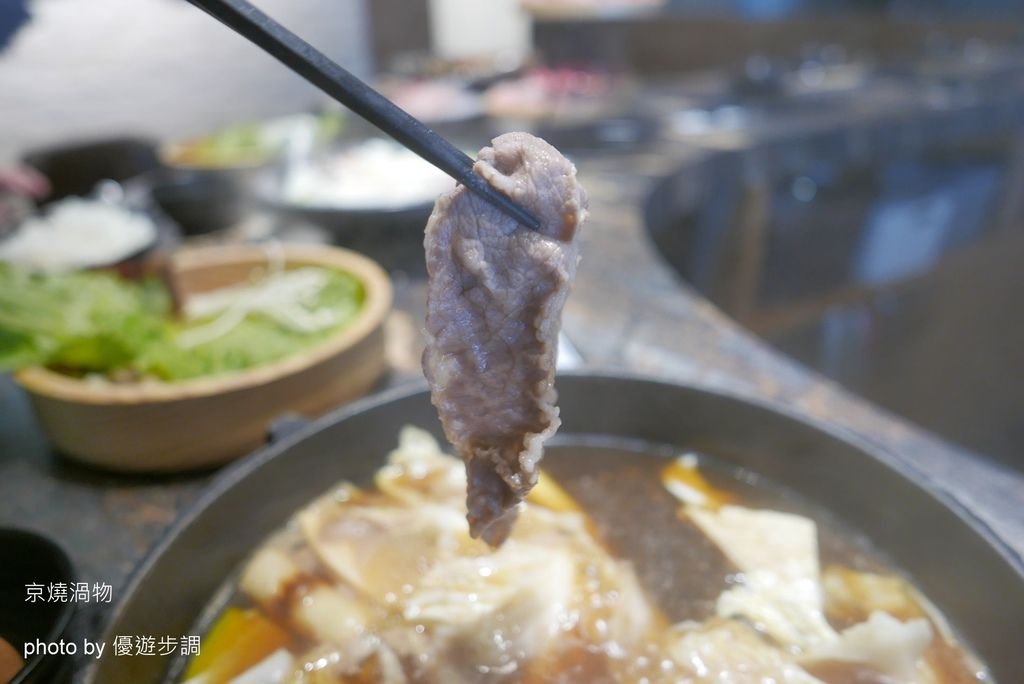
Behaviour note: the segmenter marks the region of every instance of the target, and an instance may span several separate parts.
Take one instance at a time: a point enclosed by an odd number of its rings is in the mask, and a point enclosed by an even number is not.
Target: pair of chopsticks
[[[473,160],[449,142],[303,40],[245,0],[188,0],[194,5],[202,9],[258,46],[329,95],[392,137],[404,146],[461,183],[484,200],[530,229],[539,230],[540,225],[536,218],[506,196],[497,191],[472,170]]]

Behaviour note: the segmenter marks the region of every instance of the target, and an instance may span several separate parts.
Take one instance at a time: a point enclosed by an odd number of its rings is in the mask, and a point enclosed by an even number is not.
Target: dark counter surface
[[[619,369],[725,390],[734,394],[777,402],[817,420],[846,428],[886,450],[918,472],[922,481],[947,491],[1007,542],[1012,551],[1024,558],[1024,476],[941,441],[873,407],[766,347],[685,286],[654,252],[643,229],[640,205],[654,179],[667,173],[684,160],[654,154],[580,160],[581,175],[591,197],[591,219],[585,227],[579,281],[566,309],[564,329],[591,367]],[[25,527],[51,536],[69,551],[83,581],[112,583],[114,602],[135,564],[212,477],[212,472],[173,477],[130,477],[97,472],[52,454],[36,426],[25,396],[9,378],[0,378],[0,526]],[[389,352],[394,368],[385,385],[406,382],[418,377],[418,333],[423,307],[423,281],[396,274],[396,311],[388,322]],[[79,629],[95,639],[109,605],[99,603],[79,612]]]

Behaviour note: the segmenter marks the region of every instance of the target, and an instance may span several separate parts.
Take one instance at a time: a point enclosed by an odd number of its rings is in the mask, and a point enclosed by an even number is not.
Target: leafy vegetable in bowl
[[[149,378],[174,382],[250,368],[279,360],[324,341],[348,325],[358,314],[366,296],[361,280],[341,270],[310,266],[272,272],[258,281],[193,295],[184,304],[182,316],[173,316],[170,293],[161,281],[128,282],[106,272],[43,274],[0,263],[0,370],[13,370],[40,365],[78,376],[98,375],[117,382]]]
[[[112,274],[97,272],[78,272],[63,274],[43,274],[0,262],[0,369],[9,370],[36,365],[45,365],[79,370],[83,372],[108,372],[130,364],[137,351],[163,335],[164,319],[170,307],[166,290],[157,283],[132,284],[122,281]]]
[[[166,155],[166,160],[174,165],[202,168],[215,168],[256,165],[264,163],[273,156],[274,150],[267,142],[262,134],[259,124],[247,123],[233,126],[208,136],[187,141],[176,146]]]
[[[392,288],[386,272],[370,259],[348,250],[323,245],[281,244],[271,250],[259,245],[227,244],[180,249],[167,263],[166,281],[128,282],[95,272],[44,276],[4,267],[0,275],[0,369],[18,369],[14,379],[27,393],[39,423],[55,450],[80,461],[111,470],[138,472],[172,472],[212,466],[249,452],[265,441],[267,426],[284,414],[316,415],[368,392],[386,370],[384,323],[391,308]]]
[[[326,143],[337,137],[343,127],[343,115],[340,111],[331,109],[318,115],[300,113],[260,122],[239,123],[222,129],[209,135],[192,139],[169,146],[162,151],[163,161],[170,166],[208,170],[260,166],[269,162],[284,149],[298,139],[307,140],[311,143]]]

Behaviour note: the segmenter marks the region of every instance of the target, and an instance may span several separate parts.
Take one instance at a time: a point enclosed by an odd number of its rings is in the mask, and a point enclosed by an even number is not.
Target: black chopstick
[[[472,170],[473,160],[449,142],[323,54],[245,0],[188,0],[267,52],[326,93],[382,130],[404,146],[464,185],[479,196],[526,227],[539,231],[540,225],[535,217],[494,188]]]

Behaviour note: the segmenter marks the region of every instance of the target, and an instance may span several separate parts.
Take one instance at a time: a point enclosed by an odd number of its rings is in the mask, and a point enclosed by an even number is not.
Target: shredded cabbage
[[[344,272],[317,267],[283,271],[248,286],[228,288],[195,297],[183,322],[170,317],[170,298],[163,284],[155,279],[139,283],[124,281],[111,274],[92,272],[41,275],[0,262],[0,371],[43,365],[76,375],[98,374],[112,379],[147,377],[175,381],[239,370],[275,361],[322,342],[350,323],[362,306],[365,294],[361,281]]]

